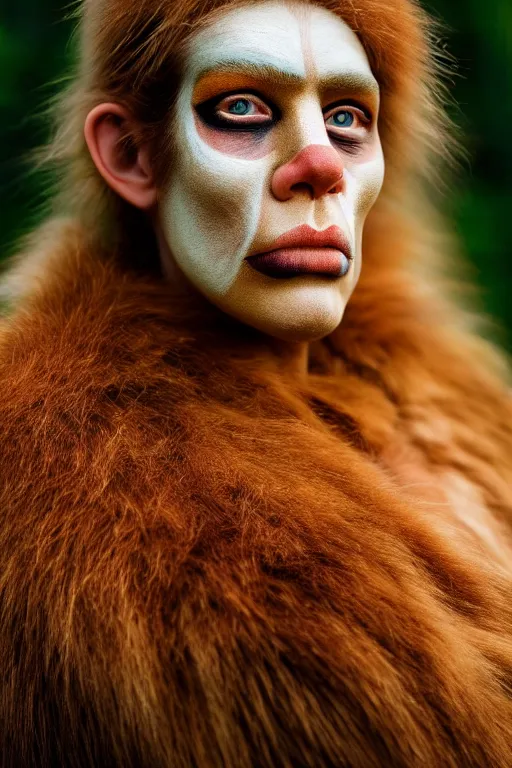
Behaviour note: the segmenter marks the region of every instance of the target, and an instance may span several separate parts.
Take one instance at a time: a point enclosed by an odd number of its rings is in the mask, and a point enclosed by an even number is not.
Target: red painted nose
[[[272,178],[271,188],[274,195],[278,200],[283,201],[291,199],[297,191],[308,189],[314,200],[328,193],[338,193],[342,191],[343,165],[339,155],[333,147],[322,145],[309,145],[303,149],[288,162],[277,169]]]

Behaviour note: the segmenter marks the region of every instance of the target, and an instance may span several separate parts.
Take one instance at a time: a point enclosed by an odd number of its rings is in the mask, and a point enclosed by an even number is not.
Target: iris
[[[347,111],[338,111],[333,117],[333,121],[334,125],[337,125],[341,127],[349,127],[353,124],[354,120],[353,114]]]
[[[244,115],[248,113],[250,108],[250,102],[245,99],[238,99],[229,105],[229,112],[235,114],[240,115]]]

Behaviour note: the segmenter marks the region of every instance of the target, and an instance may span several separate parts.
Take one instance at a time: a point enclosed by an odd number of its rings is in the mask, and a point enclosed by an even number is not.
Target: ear
[[[115,103],[104,103],[95,107],[87,116],[84,128],[85,139],[92,158],[100,174],[111,188],[131,204],[143,210],[149,210],[157,201],[157,191],[149,161],[149,155],[147,146],[134,147],[132,151],[125,151],[121,142],[130,132],[130,126],[136,127],[134,121],[128,110]]]

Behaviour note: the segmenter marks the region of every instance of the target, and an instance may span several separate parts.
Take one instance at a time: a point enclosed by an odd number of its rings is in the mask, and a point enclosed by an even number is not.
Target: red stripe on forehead
[[[317,73],[314,60],[313,53],[311,35],[311,8],[305,4],[304,5],[293,9],[292,12],[298,20],[302,54],[303,58],[306,79],[316,77]]]

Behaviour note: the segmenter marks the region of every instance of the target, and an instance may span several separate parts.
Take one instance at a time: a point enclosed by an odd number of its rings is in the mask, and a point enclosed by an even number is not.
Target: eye
[[[348,106],[344,104],[336,106],[324,111],[325,124],[331,136],[335,139],[351,143],[356,143],[365,139],[371,124],[371,117],[364,111],[360,108],[355,106]]]
[[[257,95],[249,92],[236,93],[216,97],[194,107],[202,119],[211,126],[234,130],[258,130],[270,127],[274,121],[274,109]]]

